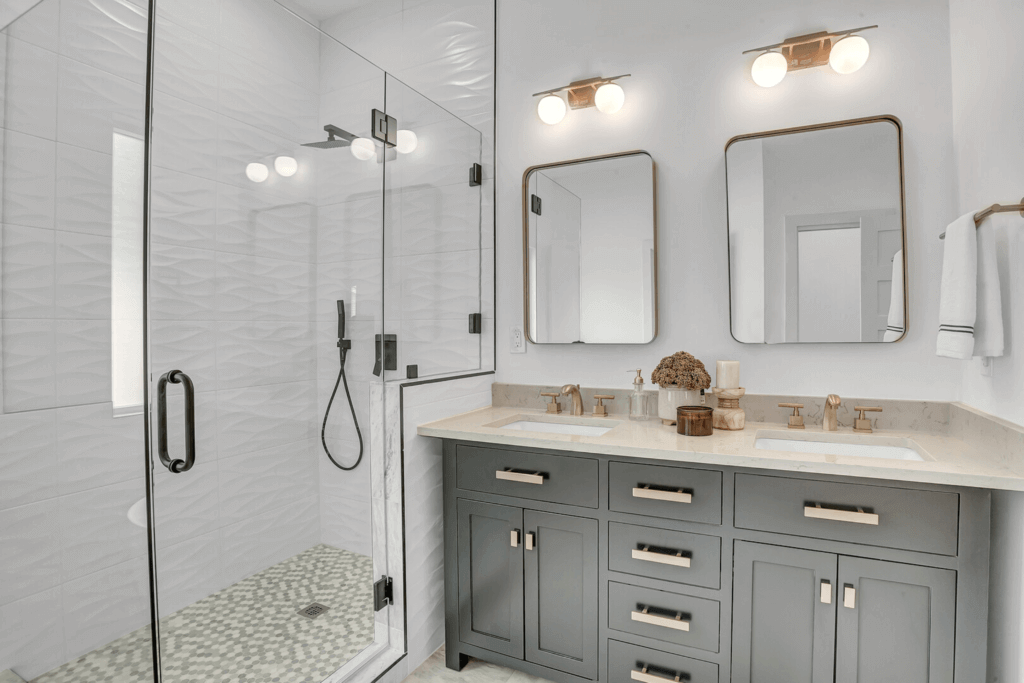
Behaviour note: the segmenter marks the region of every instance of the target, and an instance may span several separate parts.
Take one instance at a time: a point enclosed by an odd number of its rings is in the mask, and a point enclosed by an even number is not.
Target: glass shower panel
[[[271,0],[219,3],[219,12],[198,11],[199,2],[161,0],[158,4],[153,135],[149,321],[159,612],[163,681],[324,680],[364,650],[388,644],[387,611],[374,615],[372,585],[385,570],[384,528],[371,489],[383,476],[370,456],[370,389],[374,381],[374,338],[382,332],[383,234],[382,161],[369,141],[372,109],[384,109],[384,73]],[[167,441],[165,462],[158,461],[162,435]]]
[[[388,380],[476,370],[481,367],[481,334],[471,331],[471,315],[481,313],[481,186],[470,183],[470,169],[481,162],[482,138],[480,132],[389,74],[387,78],[388,114],[398,121],[398,146],[387,150],[385,198],[385,314],[387,333],[397,338],[397,360],[386,374]]]
[[[142,174],[147,14],[143,5],[103,0],[43,0],[0,31],[0,190],[2,197],[2,256],[0,260],[0,448],[0,679],[8,669],[24,680],[52,683],[93,680],[152,681],[145,495],[144,425],[140,405],[141,357]],[[120,379],[133,377],[136,392]]]

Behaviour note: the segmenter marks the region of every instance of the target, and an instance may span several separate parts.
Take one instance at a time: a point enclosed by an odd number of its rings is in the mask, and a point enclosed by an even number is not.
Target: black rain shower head
[[[350,146],[356,136],[338,127],[329,124],[324,126],[324,130],[328,133],[328,140],[322,142],[306,143],[301,146],[321,149],[330,149]]]

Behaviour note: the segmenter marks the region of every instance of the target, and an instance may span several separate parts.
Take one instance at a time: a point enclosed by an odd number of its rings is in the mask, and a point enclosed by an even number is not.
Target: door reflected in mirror
[[[654,200],[654,160],[645,151],[533,167],[524,174],[524,292],[527,335],[532,343],[642,344],[651,342],[657,334],[657,237]]]
[[[892,342],[903,338],[906,328],[905,236],[901,126],[892,116],[735,137],[726,148],[732,334],[740,343]]]

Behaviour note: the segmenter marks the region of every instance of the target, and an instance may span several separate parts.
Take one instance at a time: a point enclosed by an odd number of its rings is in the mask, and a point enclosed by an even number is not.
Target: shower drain
[[[326,612],[329,608],[322,604],[315,602],[301,609],[297,613],[300,615],[310,619],[315,619]]]

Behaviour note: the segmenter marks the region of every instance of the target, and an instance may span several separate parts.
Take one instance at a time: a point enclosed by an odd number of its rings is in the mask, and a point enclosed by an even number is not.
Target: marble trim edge
[[[963,405],[936,401],[854,398],[843,397],[838,417],[841,427],[852,428],[856,413],[852,408],[857,404],[883,407],[882,414],[869,414],[875,429],[919,431],[944,434],[950,432],[952,414],[955,406]],[[824,397],[759,394],[747,393],[741,401],[749,422],[786,422],[791,410],[777,407],[780,402],[804,403],[805,407],[801,412],[809,426],[822,424]],[[560,386],[529,385],[494,383],[492,387],[492,405],[496,407],[512,407],[532,409],[544,409],[547,401],[539,393],[559,391]],[[631,389],[625,388],[614,389],[581,387],[585,410],[590,411],[595,403],[594,394],[614,395],[616,399],[604,401],[611,415],[624,415],[628,413],[628,399]],[[648,390],[651,415],[657,415],[657,385]],[[713,407],[717,405],[717,398],[708,391],[705,404]],[[960,420],[964,424],[982,424],[976,420]],[[565,410],[569,404],[566,397],[559,400]],[[972,409],[974,415],[984,419],[985,414]]]

